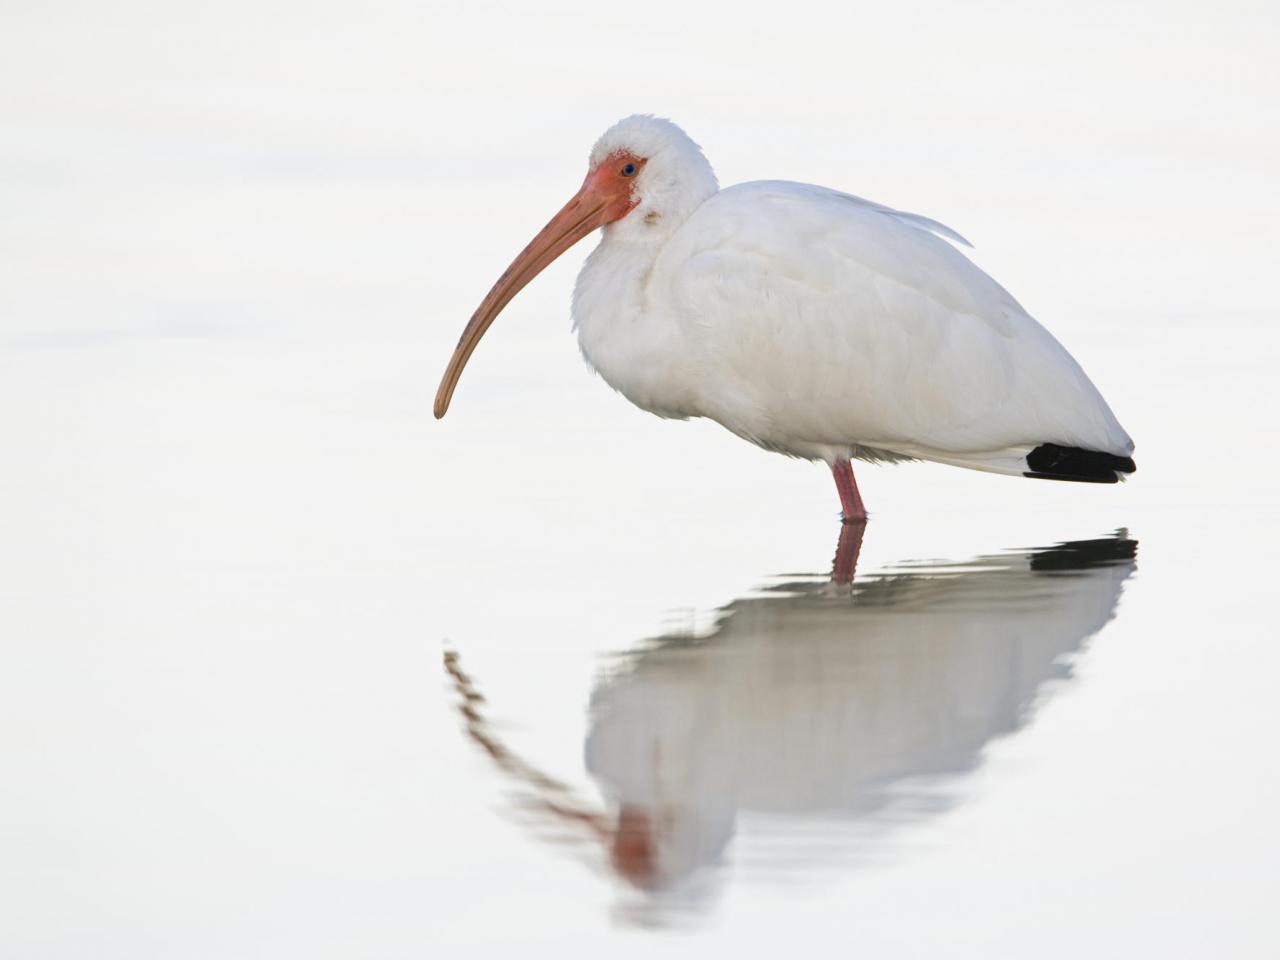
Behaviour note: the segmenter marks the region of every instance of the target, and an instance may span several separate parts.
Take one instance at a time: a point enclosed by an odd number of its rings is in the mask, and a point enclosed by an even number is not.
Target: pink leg
[[[850,585],[854,579],[866,525],[865,521],[847,521],[842,524],[831,577],[832,583],[840,585]]]
[[[842,518],[844,523],[866,522],[867,517],[866,510],[858,490],[850,462],[846,460],[838,460],[831,466],[842,505]]]

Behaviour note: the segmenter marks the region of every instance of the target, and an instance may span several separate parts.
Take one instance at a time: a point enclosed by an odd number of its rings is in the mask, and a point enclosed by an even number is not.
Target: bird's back
[[[647,282],[649,309],[672,314],[698,376],[696,415],[708,416],[760,445],[799,456],[832,459],[842,451],[873,458],[917,457],[1015,473],[1026,472],[1025,454],[1045,443],[1126,458],[1134,446],[1099,393],[1069,353],[1000,286],[942,236],[965,242],[941,224],[823,188],[777,180],[728,187],[701,205],[665,245]]]

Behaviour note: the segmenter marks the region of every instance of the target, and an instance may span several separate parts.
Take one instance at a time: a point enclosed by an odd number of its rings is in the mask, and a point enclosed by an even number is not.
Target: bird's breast
[[[663,294],[650,283],[653,263],[638,250],[612,248],[605,240],[588,259],[578,278],[574,293],[573,316],[584,360],[611,386],[639,408],[663,417],[681,419],[700,415],[691,353],[673,309],[668,309]]]

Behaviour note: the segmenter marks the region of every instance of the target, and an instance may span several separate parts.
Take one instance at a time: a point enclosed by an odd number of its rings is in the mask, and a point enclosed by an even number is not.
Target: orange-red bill
[[[443,376],[434,403],[434,416],[439,419],[446,413],[463,369],[480,340],[499,313],[521,289],[564,252],[596,229],[625,215],[635,204],[630,195],[631,180],[618,180],[615,158],[610,159],[588,175],[579,191],[528,244],[499,278],[472,316],[465,328]]]

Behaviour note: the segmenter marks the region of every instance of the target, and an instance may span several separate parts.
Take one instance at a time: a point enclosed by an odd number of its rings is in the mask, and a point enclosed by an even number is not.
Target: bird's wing
[[[1053,443],[1119,454],[1129,454],[1133,445],[1091,382],[1068,352],[1003,289],[943,237],[962,239],[941,224],[819,187],[768,180],[727,188],[702,205],[676,233],[655,265],[649,289],[676,313],[701,372],[701,413],[762,444],[788,450],[790,441],[836,445],[857,444],[907,456],[963,455]]]

